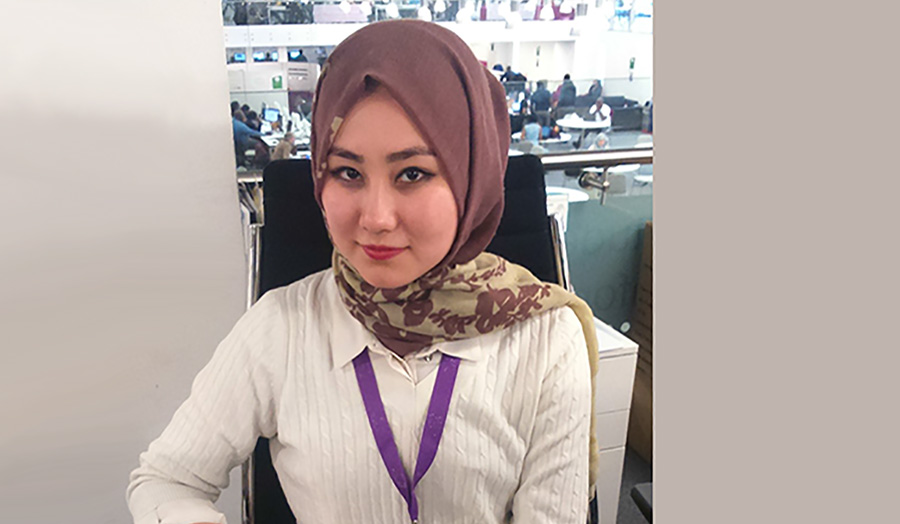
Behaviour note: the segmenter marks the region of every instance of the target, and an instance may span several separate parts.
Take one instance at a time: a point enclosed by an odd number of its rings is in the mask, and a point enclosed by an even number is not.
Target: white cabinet
[[[602,472],[597,483],[597,488],[599,496],[599,506],[600,524],[615,524],[616,522],[625,451],[625,446],[601,451],[599,463]]]
[[[623,446],[626,438],[630,411],[626,409],[624,410],[616,411],[599,414],[597,417],[597,425],[596,430],[599,447],[601,451]]]
[[[595,318],[595,326],[599,344],[600,354],[598,372],[595,382],[595,397],[596,437],[600,447],[600,472],[597,484],[601,524],[615,524],[616,520],[621,483],[628,423],[638,348],[637,344],[601,321]]]

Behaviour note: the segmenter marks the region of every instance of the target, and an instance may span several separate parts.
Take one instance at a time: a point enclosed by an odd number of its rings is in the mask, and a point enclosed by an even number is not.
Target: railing
[[[546,154],[540,157],[545,170],[593,167],[610,167],[622,164],[653,164],[653,153],[652,148],[633,148],[629,149],[603,150],[599,151],[584,151],[556,154]]]
[[[555,169],[591,168],[595,170],[585,170],[579,175],[578,182],[581,187],[598,189],[601,191],[600,204],[604,206],[610,184],[608,180],[609,169],[614,166],[626,164],[653,164],[653,154],[651,148],[635,148],[622,150],[568,153],[553,155],[545,155],[541,157],[545,170]],[[595,169],[600,169],[599,174]]]

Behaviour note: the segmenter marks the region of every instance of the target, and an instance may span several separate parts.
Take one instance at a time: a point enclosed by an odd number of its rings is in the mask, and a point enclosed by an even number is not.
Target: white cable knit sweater
[[[370,429],[351,360],[368,345],[386,412],[404,465],[411,474],[441,353],[457,356],[461,361],[444,433],[433,464],[416,489],[422,523],[585,523],[588,497],[588,447],[591,399],[590,374],[585,343],[577,317],[569,308],[560,308],[534,317],[511,328],[472,339],[438,344],[401,359],[384,347],[345,310],[330,269],[268,293],[241,318],[194,381],[191,393],[162,433],[140,457],[140,466],[132,472],[126,496],[136,524],[189,524],[195,522],[226,522],[213,504],[228,481],[229,471],[249,457],[259,436],[271,438],[272,458],[290,505],[299,523],[401,523],[409,520],[405,502],[393,484],[383,464]]]

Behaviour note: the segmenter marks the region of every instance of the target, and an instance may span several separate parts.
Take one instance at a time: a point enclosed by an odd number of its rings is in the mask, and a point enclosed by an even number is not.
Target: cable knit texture
[[[405,502],[392,483],[372,437],[351,360],[367,347],[402,461],[411,475],[440,357],[444,353],[462,359],[444,433],[433,464],[416,489],[422,524],[524,522],[585,523],[587,510],[591,383],[588,355],[580,323],[570,308],[558,308],[497,332],[465,340],[438,343],[402,359],[385,348],[342,305],[331,269],[269,292],[241,318],[194,381],[191,393],[162,433],[140,457],[140,466],[132,472],[127,492],[129,507],[137,524],[183,524],[226,521],[213,504],[227,483],[229,471],[249,457],[259,435],[270,438],[273,461],[291,508],[301,523],[361,522],[394,523],[409,521]]]

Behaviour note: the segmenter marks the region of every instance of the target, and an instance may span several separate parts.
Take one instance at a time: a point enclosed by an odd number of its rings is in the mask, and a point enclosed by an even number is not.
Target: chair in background
[[[259,265],[259,296],[274,288],[286,285],[313,273],[331,267],[332,248],[321,213],[314,198],[310,161],[289,159],[272,161],[263,171],[263,202],[264,218]],[[562,234],[558,216],[548,217],[543,165],[537,157],[530,155],[510,157],[504,183],[506,204],[496,235],[486,250],[526,267],[540,280],[558,283],[570,288]],[[268,440],[260,437],[244,475],[244,520],[253,524],[295,524],[296,520],[289,507],[272,464]],[[597,506],[595,500],[590,506],[591,522],[597,522]]]

